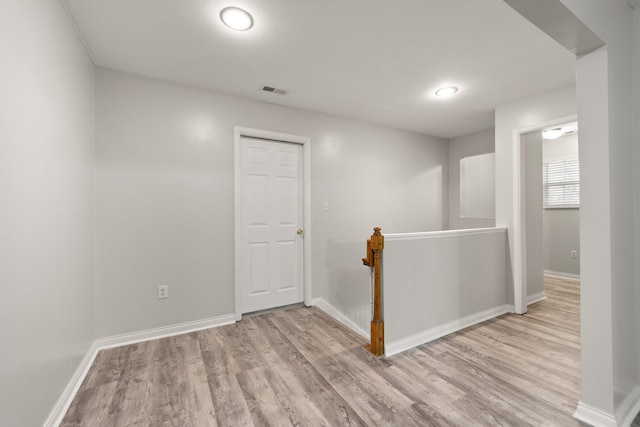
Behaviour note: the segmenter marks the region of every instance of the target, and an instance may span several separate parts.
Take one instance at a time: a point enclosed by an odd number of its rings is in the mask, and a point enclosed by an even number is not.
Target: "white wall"
[[[94,193],[93,186],[94,128],[94,68],[59,1],[21,0],[0,3],[0,175],[0,286],[3,292],[0,302],[1,345],[0,382],[0,424],[8,426],[35,426],[43,424],[96,337],[93,274]]]
[[[483,218],[463,218],[460,214],[460,160],[466,157],[488,153],[493,153],[495,144],[495,132],[493,128],[472,134],[452,139],[449,142],[449,229],[460,229],[490,227],[495,226],[495,219]]]
[[[97,237],[98,335],[103,337],[234,313],[234,238],[233,125],[312,137],[312,254],[313,297],[323,297],[366,329],[369,318],[369,271],[361,262],[373,226],[382,226],[383,233],[439,230],[447,225],[447,140],[329,116],[286,108],[98,68],[97,73],[96,135],[97,151]],[[156,287],[161,284],[169,285],[169,299],[157,300]],[[321,210],[324,201],[329,201],[329,211]]]
[[[514,246],[513,239],[514,209],[514,181],[513,176],[514,160],[514,131],[559,118],[576,115],[576,95],[574,86],[569,86],[529,97],[498,107],[495,113],[496,118],[495,139],[496,169],[496,226],[509,228],[509,249],[510,265],[513,269]],[[513,303],[513,289],[509,289],[509,303]]]
[[[628,195],[637,194],[639,188],[634,186],[634,128],[632,108],[632,69],[633,13],[626,0],[618,0],[609,2],[572,0],[562,1],[607,44],[605,52],[599,54],[606,68],[601,70],[599,65],[593,64],[594,58],[578,60],[578,86],[579,100],[581,173],[592,183],[599,182],[609,186],[603,191],[585,191],[581,206],[581,224],[583,229],[588,226],[605,226],[608,233],[594,232],[585,234],[581,230],[583,295],[582,309],[586,311],[587,325],[583,322],[587,335],[583,334],[583,371],[582,403],[606,410],[612,396],[614,409],[619,422],[624,402],[640,384],[638,361],[639,332],[637,326],[636,290],[638,285],[634,264],[636,260],[633,229],[640,225],[638,215],[634,215],[634,199]],[[613,395],[604,396],[599,366],[603,366],[611,356],[602,354],[600,364],[589,354],[596,355],[603,351],[602,340],[594,335],[599,332],[595,324],[598,320],[600,325],[612,324]],[[609,271],[598,270],[592,264],[598,260],[585,257],[592,246],[606,243],[610,246],[609,257],[611,264]],[[608,213],[610,221],[602,222],[602,213],[596,209],[602,208],[603,196],[609,199]],[[611,300],[611,309],[598,312],[598,307]],[[608,146],[608,156],[603,157],[599,145]],[[594,83],[595,76],[600,76],[605,85]],[[608,160],[608,165],[597,171],[597,165]],[[598,280],[600,274],[609,276],[607,281]],[[587,123],[591,132],[583,128],[582,122]],[[608,242],[598,241],[595,237],[606,238]]]
[[[640,175],[640,124],[640,89],[640,8],[634,12],[633,57],[633,96],[634,94],[633,107],[634,139],[635,151],[634,162],[635,166],[634,171],[634,207],[636,219],[640,209]],[[636,268],[635,275],[636,303],[637,317],[636,336],[640,336],[640,235],[640,227],[637,220],[636,220],[634,238],[636,251],[635,254],[635,264]],[[638,353],[640,353],[640,339],[638,339]],[[640,371],[640,356],[638,359],[638,371]]]
[[[579,146],[578,135],[575,133],[560,137],[556,139],[547,139],[543,140],[543,162],[557,161],[571,159],[579,157]]]
[[[451,230],[442,232],[389,235],[385,236],[383,303],[385,327],[385,353],[390,355],[424,343],[484,320],[508,312],[507,297],[507,238],[505,229]]]
[[[579,236],[580,232],[579,219],[580,211],[576,208],[568,209],[544,209],[543,214],[543,241],[544,271],[574,275],[580,275],[580,243]],[[578,134],[572,134],[552,140],[543,140],[543,163],[579,157],[578,142]],[[570,256],[572,250],[578,250],[578,257],[573,260]]]
[[[594,423],[626,423],[637,409],[640,396],[638,358],[639,333],[638,326],[638,296],[639,280],[634,263],[638,258],[635,249],[640,233],[630,231],[638,228],[638,214],[634,215],[634,198],[638,207],[638,179],[633,179],[640,160],[634,146],[638,141],[638,130],[634,132],[633,119],[632,84],[640,70],[632,70],[633,11],[626,0],[603,2],[599,0],[559,0],[606,43],[606,47],[577,59],[577,102],[580,131],[580,150],[582,197],[580,213],[581,233],[581,265],[582,393],[577,415]],[[555,99],[551,93],[545,103],[540,103],[543,95],[529,99],[523,104],[497,108],[496,112],[497,224],[512,227],[514,219],[512,208],[513,186],[508,180],[513,168],[513,148],[509,134],[517,127],[567,115],[572,108],[565,100]]]
[[[579,209],[545,209],[543,212],[543,242],[544,270],[551,274],[580,275],[580,213]],[[578,255],[576,259],[571,258],[571,251],[576,250]]]
[[[544,291],[543,278],[543,214],[542,210],[543,202],[542,177],[542,131],[535,131],[521,136],[524,164],[524,198],[526,242],[527,292],[528,296],[539,294]]]

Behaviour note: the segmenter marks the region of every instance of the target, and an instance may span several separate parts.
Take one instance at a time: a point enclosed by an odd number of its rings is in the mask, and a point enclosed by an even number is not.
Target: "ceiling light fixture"
[[[564,134],[562,128],[555,128],[551,129],[548,129],[543,131],[543,138],[552,140],[558,138]]]
[[[573,122],[560,127],[556,127],[543,130],[543,139],[549,139],[553,140],[566,135],[573,134],[577,133],[578,129],[577,122]]]
[[[235,7],[228,7],[223,9],[220,13],[220,18],[225,25],[230,28],[237,31],[245,31],[249,29],[253,26],[253,19],[251,15],[246,11],[242,9]]]
[[[437,90],[436,89],[435,95],[441,97],[448,97],[453,95],[458,92],[458,88],[454,86],[450,86],[448,87],[444,87]]]

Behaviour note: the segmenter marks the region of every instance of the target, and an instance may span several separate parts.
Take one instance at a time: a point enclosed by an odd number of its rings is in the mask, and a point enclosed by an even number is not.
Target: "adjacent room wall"
[[[544,291],[543,278],[543,214],[542,210],[543,202],[542,159],[542,131],[535,131],[521,136],[522,149],[524,160],[524,190],[526,246],[527,290],[527,296],[541,295]]]
[[[579,219],[580,212],[578,208],[563,208],[559,209],[544,209],[543,214],[543,241],[544,271],[553,274],[580,276],[580,243],[579,236],[580,232]],[[553,140],[543,140],[543,162],[564,160],[578,157],[578,134],[572,134]],[[572,250],[578,250],[578,258],[572,259],[570,255]]]
[[[460,160],[466,157],[495,152],[495,130],[492,128],[472,134],[451,139],[449,143],[449,229],[460,229],[490,227],[495,226],[495,219],[483,218],[462,218],[460,214]]]
[[[39,426],[45,422],[96,337],[93,274],[94,189],[93,170],[94,146],[94,68],[60,2],[44,0],[0,2],[0,49],[2,56],[0,67],[0,218],[0,283],[3,293],[0,303],[1,344],[0,385],[0,424],[8,426]]]
[[[544,271],[548,274],[566,276],[571,277],[580,275],[580,245],[579,236],[580,232],[579,217],[579,209],[545,209],[543,212]],[[571,253],[572,249],[578,251],[575,259],[571,258]]]
[[[375,226],[382,227],[383,233],[438,230],[447,226],[448,150],[446,140],[316,113],[292,109],[98,68],[97,73],[96,139],[97,147],[97,259],[98,336],[104,337],[230,314],[234,312],[234,232],[233,129],[234,125],[311,137],[312,169],[312,205],[311,220],[313,297],[323,297],[365,329],[370,319],[369,270],[361,264],[366,241]],[[169,285],[169,299],[157,300],[157,285]],[[323,200],[329,203],[329,211],[322,211]]]

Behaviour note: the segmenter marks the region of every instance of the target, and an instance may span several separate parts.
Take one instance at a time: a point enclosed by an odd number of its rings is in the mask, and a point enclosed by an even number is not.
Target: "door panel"
[[[268,210],[267,197],[267,175],[257,175],[253,174],[248,176],[250,189],[249,192],[250,201],[249,210],[249,226],[268,226],[268,215],[267,208]]]
[[[264,294],[268,293],[269,289],[268,277],[269,265],[269,247],[268,242],[256,242],[248,244],[249,270],[249,282],[250,288],[248,293],[250,296]]]
[[[303,256],[302,236],[297,234],[298,228],[303,228],[303,198],[302,147],[296,144],[242,137],[241,142],[241,219],[242,223],[241,276],[242,313],[301,302],[303,298],[302,268]]]

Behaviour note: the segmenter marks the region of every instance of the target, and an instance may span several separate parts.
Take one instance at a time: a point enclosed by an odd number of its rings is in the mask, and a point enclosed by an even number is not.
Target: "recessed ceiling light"
[[[220,17],[223,23],[230,28],[234,30],[241,31],[245,31],[249,29],[253,26],[253,19],[251,15],[246,11],[242,9],[235,7],[228,7],[223,9],[220,13]]]
[[[450,87],[445,87],[438,89],[435,93],[436,96],[445,97],[451,96],[455,94],[458,90],[458,88],[454,86],[448,86]]]

